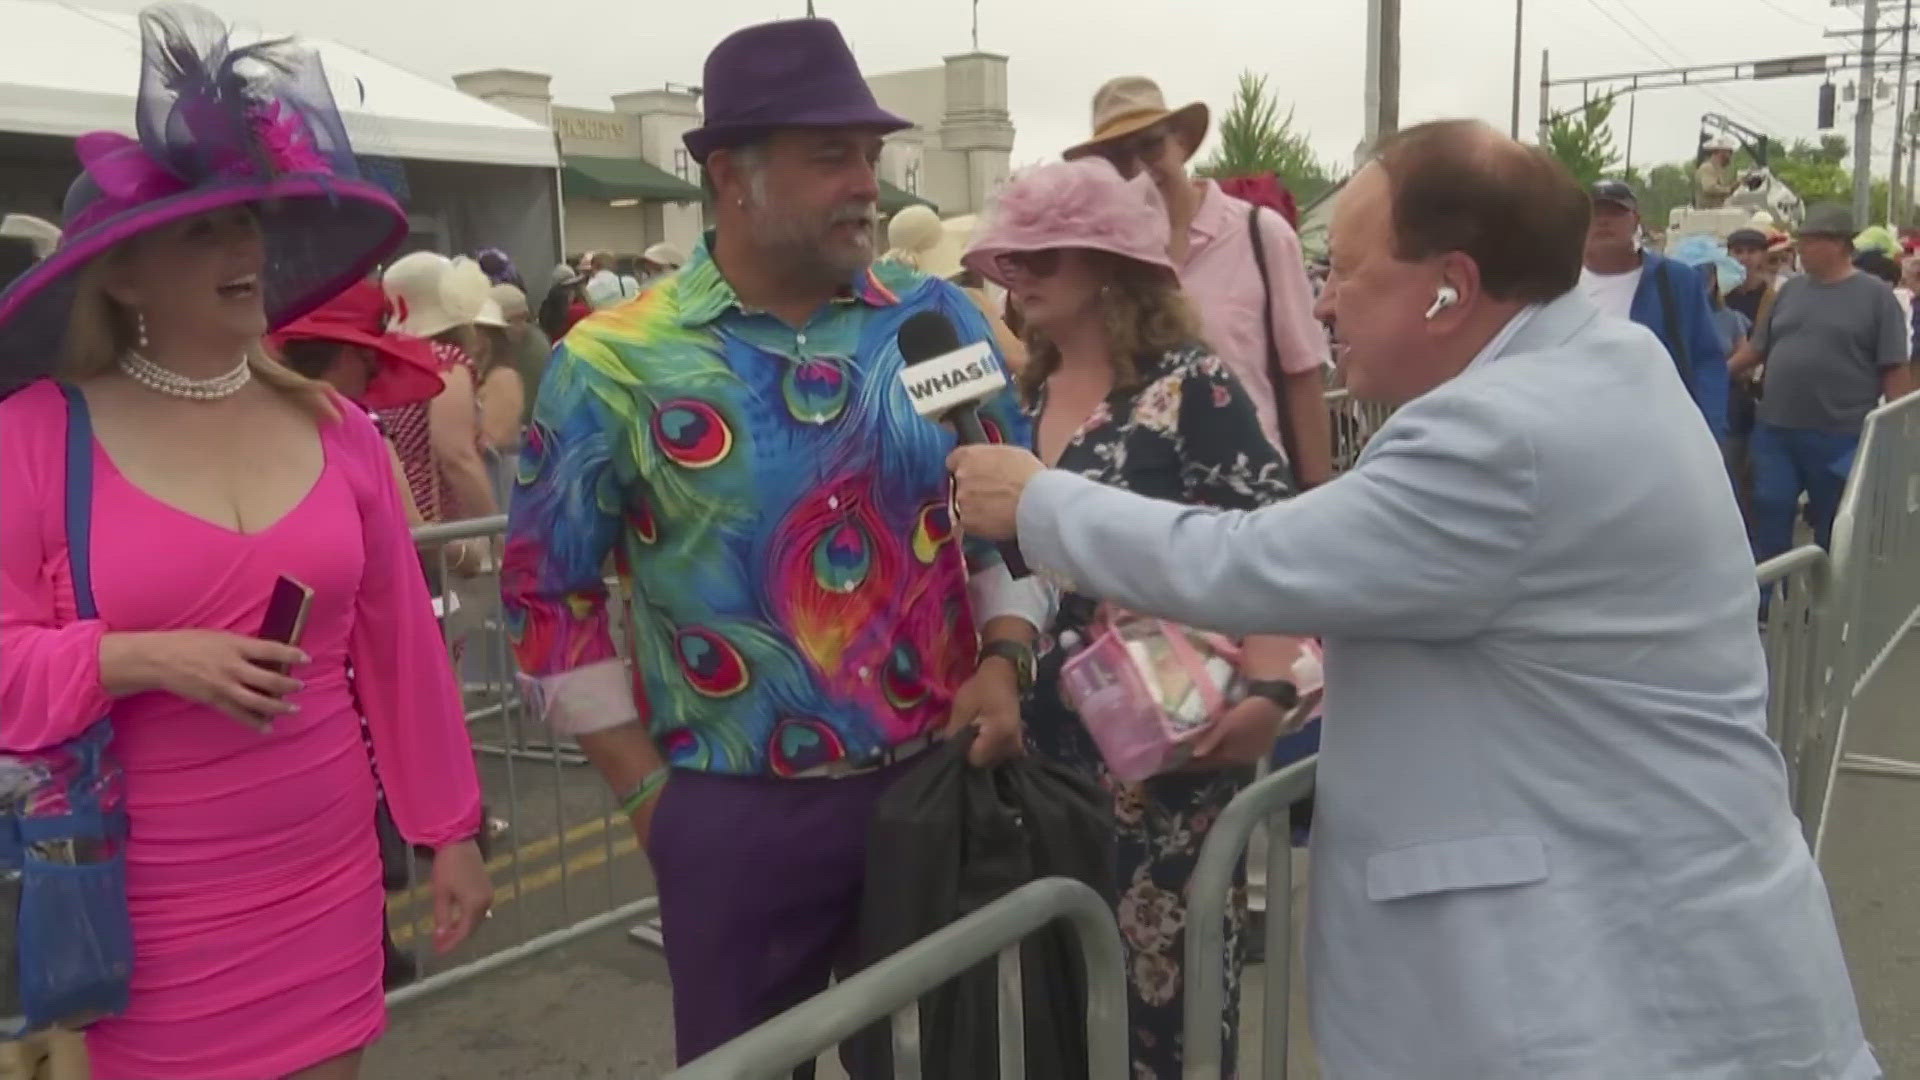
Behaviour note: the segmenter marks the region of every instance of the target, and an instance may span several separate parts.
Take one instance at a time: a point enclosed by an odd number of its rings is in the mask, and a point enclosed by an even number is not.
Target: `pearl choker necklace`
[[[164,395],[193,400],[210,401],[231,397],[251,381],[252,374],[249,362],[244,356],[234,368],[223,374],[205,379],[189,378],[153,362],[136,352],[128,351],[119,358],[118,365],[127,376],[147,389]]]

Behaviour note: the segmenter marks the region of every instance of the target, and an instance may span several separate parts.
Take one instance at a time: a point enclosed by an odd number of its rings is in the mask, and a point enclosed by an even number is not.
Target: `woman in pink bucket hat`
[[[1292,494],[1286,462],[1262,433],[1252,404],[1225,364],[1207,349],[1168,255],[1169,223],[1153,183],[1144,176],[1128,181],[1097,156],[1036,167],[1009,180],[990,205],[962,261],[1004,287],[1023,315],[1029,362],[1018,383],[1036,426],[1038,452],[1050,465],[1160,499],[1228,509],[1251,509]],[[1130,1021],[1134,1076],[1180,1076],[1185,890],[1210,824],[1246,782],[1282,727],[1294,721],[1304,678],[1293,673],[1304,652],[1295,638],[1248,638],[1237,682],[1245,691],[1193,745],[1193,757],[1180,768],[1131,784],[1114,777],[1080,716],[1063,702],[1059,674],[1071,651],[1094,634],[1095,603],[1069,591],[1044,642],[1037,681],[1023,709],[1030,739],[1042,752],[1094,774],[1113,795],[1119,919],[1129,954]],[[1233,1061],[1245,897],[1239,893],[1228,925],[1229,995],[1221,1032]]]
[[[481,823],[479,789],[461,704],[406,527],[401,493],[384,442],[362,410],[271,358],[261,341],[360,279],[405,236],[405,215],[379,187],[361,181],[317,56],[283,42],[230,47],[225,26],[198,7],[166,5],[145,10],[137,140],[108,132],[83,135],[59,248],[0,295],[0,757],[33,763],[91,745],[119,766],[124,796],[110,827],[67,837],[65,863],[45,871],[22,839],[47,823],[0,804],[0,858],[22,867],[19,944],[103,972],[80,1016],[54,1001],[52,1019],[82,1022],[96,1080],[210,1080],[271,1077],[349,1078],[384,1025],[381,872],[373,821],[380,788],[405,839],[433,850],[434,943],[447,949],[469,934],[491,899],[475,838]],[[85,905],[88,933],[49,933],[65,911]],[[372,736],[372,767],[360,735],[363,715]]]

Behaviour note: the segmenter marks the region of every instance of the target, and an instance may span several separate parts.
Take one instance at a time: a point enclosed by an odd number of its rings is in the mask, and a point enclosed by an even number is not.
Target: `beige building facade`
[[[881,163],[885,178],[934,203],[944,218],[979,213],[989,196],[1008,174],[1015,133],[1007,103],[1007,57],[996,54],[976,52],[947,57],[941,66],[876,75],[868,80],[881,106],[915,123],[915,127],[892,138]]]
[[[453,80],[460,90],[553,130],[561,159],[564,245],[569,254],[598,249],[631,256],[662,240],[688,252],[698,240],[706,221],[699,168],[681,144],[685,132],[701,123],[700,90],[676,85],[616,95],[609,110],[556,105],[546,74],[498,69],[457,75]],[[945,217],[976,213],[1008,170],[1015,131],[1006,105],[1006,56],[976,52],[946,58],[941,66],[877,75],[868,80],[880,104],[916,125],[889,137],[880,162],[883,216],[915,202],[929,202]]]

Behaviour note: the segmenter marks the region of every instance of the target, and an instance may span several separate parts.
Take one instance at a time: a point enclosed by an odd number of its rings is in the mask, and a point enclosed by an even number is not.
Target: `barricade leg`
[[[1019,998],[1018,980],[1008,983],[1019,962],[1004,959],[1026,936],[1058,920],[1065,920],[1077,939],[1088,990],[1086,1025],[1090,1079],[1128,1077],[1124,968],[1118,930],[1107,902],[1083,882],[1050,877],[1029,884],[854,975],[812,999],[716,1049],[668,1076],[668,1080],[783,1080],[794,1067],[811,1060],[883,1018],[892,1017],[896,1076],[921,1076],[918,1000],[923,996],[999,953],[1002,1080],[1018,1080],[1022,1073],[1007,1074],[1003,1067],[1020,1053],[1006,1044],[1023,1038],[1018,1026],[1005,1023]]]
[[[1844,752],[1851,707],[1897,650],[1906,633],[1920,620],[1920,393],[1877,407],[1866,419],[1832,527],[1833,585],[1826,707],[1833,720],[1812,833],[1816,857],[1824,847],[1824,827],[1837,778],[1842,771],[1898,779],[1920,779],[1920,763]]]
[[[1298,762],[1255,782],[1239,794],[1215,820],[1204,843],[1189,885],[1185,967],[1184,1076],[1189,1080],[1214,1080],[1223,1075],[1223,1042],[1218,1031],[1224,996],[1223,948],[1225,919],[1235,871],[1257,825],[1267,826],[1266,996],[1262,1036],[1262,1075],[1270,1080],[1284,1080],[1287,1072],[1292,907],[1289,808],[1312,791],[1318,757]]]

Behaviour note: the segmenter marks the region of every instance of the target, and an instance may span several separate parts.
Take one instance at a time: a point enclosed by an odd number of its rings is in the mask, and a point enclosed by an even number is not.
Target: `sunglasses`
[[[1061,265],[1061,251],[1057,249],[1044,249],[1036,251],[1003,253],[995,257],[996,268],[1002,277],[1008,278],[1019,276],[1034,278],[1047,278],[1056,273]]]
[[[1136,160],[1143,161],[1158,157],[1164,144],[1170,135],[1169,128],[1160,124],[1156,124],[1127,137],[1115,140],[1100,148],[1097,153],[1121,170]]]

